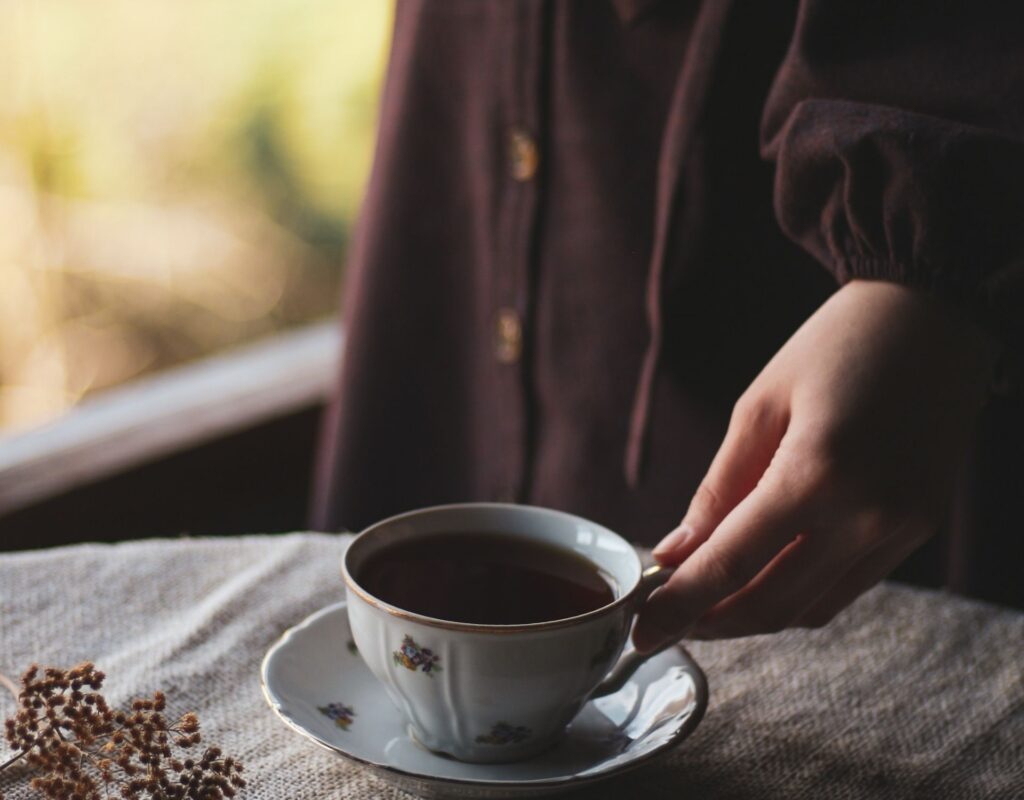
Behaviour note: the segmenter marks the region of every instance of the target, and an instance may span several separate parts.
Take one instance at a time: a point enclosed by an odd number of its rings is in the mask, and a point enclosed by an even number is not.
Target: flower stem
[[[28,754],[29,750],[22,750],[3,764],[0,764],[0,772],[1,772],[9,767]]]
[[[20,691],[17,686],[12,680],[2,673],[0,673],[0,683],[11,692],[16,703],[18,700],[20,695]]]

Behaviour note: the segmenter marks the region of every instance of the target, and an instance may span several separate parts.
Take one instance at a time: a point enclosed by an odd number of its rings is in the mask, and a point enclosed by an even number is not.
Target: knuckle
[[[836,483],[835,473],[829,463],[807,455],[798,448],[791,448],[786,451],[778,453],[765,477],[765,488],[770,490],[779,497],[810,504],[820,503],[831,504],[836,498]]]
[[[884,479],[880,471],[862,468],[853,460],[818,444],[799,441],[786,453],[785,462],[777,472],[783,490],[793,497],[801,498],[833,520],[837,515],[846,517],[863,515],[865,522],[876,527],[888,525],[897,510],[892,492],[883,485]]]
[[[698,487],[691,501],[690,507],[690,511],[700,514],[711,514],[721,506],[721,498],[720,494],[712,485],[709,480],[704,480]]]
[[[863,432],[844,420],[824,412],[806,421],[804,430],[808,450],[818,459],[828,463],[835,467],[850,463],[863,449],[864,438]]]
[[[743,427],[747,421],[753,415],[756,401],[748,394],[743,394],[735,402],[732,408],[730,422],[730,426]]]
[[[769,403],[759,395],[748,391],[739,397],[733,407],[730,422],[730,427],[743,431],[755,430],[763,427],[769,423],[775,415]]]
[[[849,444],[845,435],[832,433],[812,435],[800,443],[797,471],[799,483],[806,494],[824,499],[830,506],[862,514],[866,522],[875,525],[888,525],[892,519],[903,515],[908,509],[903,506],[908,493],[898,481],[893,481],[890,472]]]
[[[799,467],[794,467],[795,477],[806,492],[810,494],[823,495],[833,495],[843,482],[843,462],[833,454],[826,451],[811,450],[799,459]]]
[[[698,551],[700,559],[698,565],[699,571],[721,596],[731,595],[746,585],[750,577],[749,571],[742,556],[737,551],[728,551],[721,548],[709,547]]]

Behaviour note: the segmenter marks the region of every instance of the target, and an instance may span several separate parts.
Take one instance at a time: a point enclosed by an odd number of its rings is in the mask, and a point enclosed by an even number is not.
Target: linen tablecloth
[[[827,628],[723,642],[694,642],[689,648],[708,675],[711,700],[705,719],[688,740],[654,765],[581,793],[587,798],[903,798],[1023,798],[1024,787],[1024,614],[929,591],[884,584],[869,593]],[[16,677],[31,661],[64,666],[90,659],[107,672],[107,698],[118,702],[162,688],[168,693],[170,711],[197,711],[207,739],[245,762],[248,787],[240,796],[254,800],[293,798],[405,798],[409,796],[291,732],[271,713],[261,694],[257,669],[266,650],[286,628],[343,596],[338,564],[348,537],[313,534],[212,539],[157,540],[0,555],[0,672]],[[0,784],[14,800],[35,796],[25,788],[12,789],[9,775]],[[0,692],[0,715],[10,715],[13,700]]]

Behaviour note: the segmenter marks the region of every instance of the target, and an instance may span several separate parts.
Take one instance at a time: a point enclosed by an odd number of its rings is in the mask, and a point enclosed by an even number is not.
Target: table
[[[889,798],[1024,798],[1024,614],[931,591],[882,584],[826,628],[724,642],[696,642],[689,648],[708,676],[712,698],[705,720],[681,747],[656,764],[584,793],[587,798]],[[174,711],[196,710],[208,739],[244,761],[249,785],[242,799],[376,798],[408,800],[408,795],[316,747],[284,727],[262,700],[257,671],[264,652],[283,630],[342,595],[338,561],[349,538],[315,533],[214,539],[155,540],[0,555],[0,672],[16,677],[31,661],[66,666],[88,658],[107,672],[107,698],[119,702],[163,687]],[[0,784],[12,800],[36,796],[6,781]],[[0,714],[7,716],[14,707],[10,697],[0,693]]]

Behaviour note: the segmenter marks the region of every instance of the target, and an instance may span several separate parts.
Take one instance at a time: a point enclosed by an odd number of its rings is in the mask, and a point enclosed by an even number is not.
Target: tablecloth
[[[689,649],[708,675],[711,700],[705,719],[687,741],[653,765],[582,793],[587,798],[904,798],[1023,798],[1024,788],[1024,614],[931,591],[882,584],[825,628],[722,642],[693,642]],[[338,562],[349,538],[319,533],[208,539],[149,540],[112,545],[87,545],[0,555],[0,672],[16,677],[31,661],[64,666],[90,659],[107,672],[107,698],[119,702],[163,688],[171,710],[198,712],[207,738],[246,763],[247,800],[323,798],[407,798],[411,797],[291,732],[272,713],[261,696],[257,671],[263,654],[285,629],[343,595]],[[12,800],[35,796],[5,776],[0,784]],[[0,716],[13,710],[11,698],[0,693]]]

